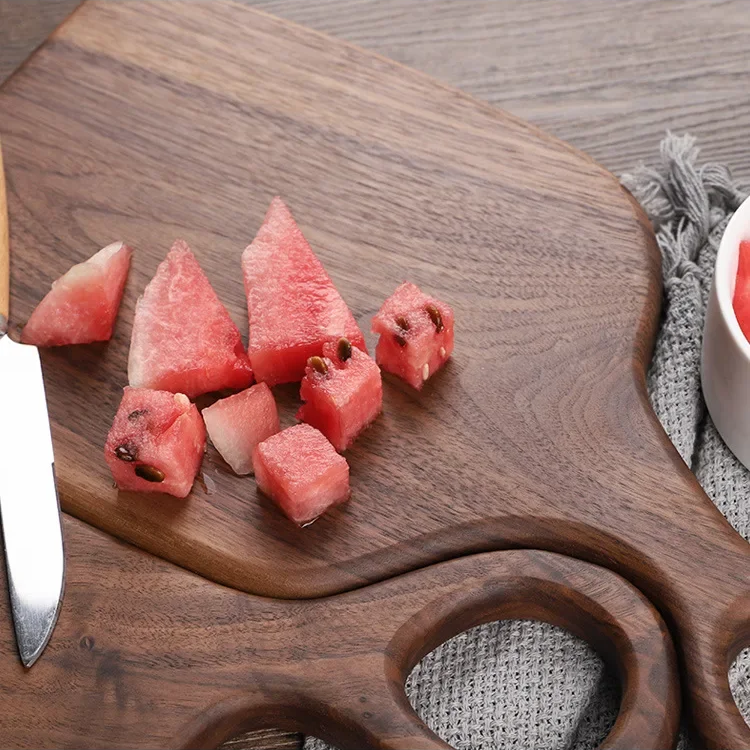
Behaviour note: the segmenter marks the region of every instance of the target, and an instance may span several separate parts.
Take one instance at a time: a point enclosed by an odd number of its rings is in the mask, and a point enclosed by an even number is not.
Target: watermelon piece
[[[278,411],[274,397],[266,383],[259,383],[239,393],[223,399],[204,409],[202,413],[209,436],[214,445],[224,459],[238,476],[252,473],[252,453],[257,444],[280,431]]]
[[[742,331],[746,338],[750,341],[750,240],[745,240],[740,243],[737,275],[733,299],[733,306],[736,317]]]
[[[299,381],[303,377],[307,360],[312,356],[322,354],[323,343],[336,340],[345,335],[359,349],[366,351],[364,338],[349,309],[303,235],[288,208],[277,196],[272,201],[256,237],[243,253],[242,262],[250,328],[248,351],[256,379],[271,384]]]
[[[225,307],[220,301],[186,242],[177,240],[137,303],[133,326],[128,365],[130,386],[184,393],[191,398],[209,392],[225,389],[239,390],[249,386],[253,378],[252,370],[238,330]]]
[[[337,452],[321,432],[307,424],[298,424],[272,436],[258,445],[253,453],[253,463],[257,485],[263,493],[271,497],[290,519],[301,526],[310,523],[330,508],[349,499],[349,467],[346,459]]]
[[[22,332],[22,343],[46,347],[106,341],[111,338],[115,321],[120,305],[131,262],[132,249],[122,242],[115,242],[102,249],[85,262],[75,265],[53,283],[51,289],[34,310]]]
[[[454,345],[454,314],[450,306],[421,292],[413,283],[402,283],[383,304],[373,320],[372,331],[381,335],[376,350],[376,362],[385,370],[401,378],[416,389],[421,389],[425,381],[441,368],[451,355]]]
[[[184,394],[126,387],[105,446],[105,457],[119,490],[165,493],[184,498],[189,494],[202,460],[205,447],[205,426],[197,409]]]
[[[301,383],[300,396],[306,402],[298,411],[297,418],[319,429],[339,452],[346,450],[363,430],[371,424],[382,410],[382,381],[380,369],[373,359],[355,347],[343,337],[337,344],[329,343],[324,344],[322,357],[313,357],[307,362],[306,373]]]

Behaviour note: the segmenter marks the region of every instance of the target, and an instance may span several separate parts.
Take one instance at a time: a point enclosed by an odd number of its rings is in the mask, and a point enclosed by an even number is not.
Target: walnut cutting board
[[[87,2],[0,92],[0,126],[5,150],[11,221],[11,319],[22,324],[54,278],[110,241],[123,238],[137,250],[115,336],[110,344],[45,351],[44,359],[62,504],[68,513],[208,578],[246,591],[280,597],[312,597],[351,589],[435,562],[472,552],[513,547],[537,547],[576,556],[614,569],[639,586],[661,610],[696,665],[694,690],[728,695],[724,657],[747,639],[750,607],[748,549],[708,500],[665,436],[648,404],[644,382],[659,310],[659,258],[647,220],[615,178],[581,153],[508,115],[397,64],[242,6],[230,3]],[[383,299],[405,278],[453,305],[458,323],[454,360],[419,393],[386,377],[384,414],[350,451],[353,500],[305,529],[297,529],[257,492],[253,479],[234,477],[211,447],[189,500],[117,493],[101,452],[123,386],[134,303],[176,236],[186,238],[244,335],[248,333],[239,259],[274,194],[282,194],[364,330]],[[287,425],[298,403],[296,385],[275,389]],[[730,696],[724,710],[737,717]]]

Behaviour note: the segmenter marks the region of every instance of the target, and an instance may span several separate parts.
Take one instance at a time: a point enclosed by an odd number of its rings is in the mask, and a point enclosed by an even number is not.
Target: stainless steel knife
[[[10,600],[18,648],[22,662],[27,667],[32,666],[47,645],[57,620],[62,598],[64,581],[64,558],[60,512],[55,480],[53,448],[39,353],[37,348],[17,343],[8,335],[9,311],[9,242],[8,219],[2,147],[0,142],[0,508]]]

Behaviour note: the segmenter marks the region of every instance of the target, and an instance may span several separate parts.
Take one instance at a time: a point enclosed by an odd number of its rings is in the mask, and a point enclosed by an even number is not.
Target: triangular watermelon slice
[[[22,332],[22,343],[45,347],[87,343],[110,340],[127,278],[133,249],[121,242],[116,242],[102,249],[87,261],[76,265],[52,284],[52,288],[33,312]]]
[[[128,365],[129,383],[134,387],[184,393],[192,398],[204,393],[225,389],[244,389],[252,383],[253,373],[238,330],[185,241],[177,240],[136,305]]]
[[[271,385],[302,380],[309,357],[322,354],[324,343],[345,337],[355,346],[366,352],[364,337],[349,309],[303,235],[285,203],[278,196],[272,200],[262,225],[251,245],[243,252],[242,262],[250,325],[248,351],[256,379]]]

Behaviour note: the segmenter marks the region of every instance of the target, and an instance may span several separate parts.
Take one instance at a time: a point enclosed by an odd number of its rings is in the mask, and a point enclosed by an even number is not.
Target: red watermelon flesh
[[[130,386],[183,393],[192,398],[204,393],[225,389],[239,390],[250,386],[253,373],[238,330],[185,241],[177,240],[136,305],[128,365]]]
[[[364,338],[349,309],[303,235],[288,208],[278,196],[271,203],[261,227],[251,245],[244,251],[242,261],[250,327],[248,351],[256,379],[271,384],[299,381],[303,377],[307,360],[312,356],[322,354],[323,343],[345,336],[357,347],[366,352]]]
[[[315,357],[308,361],[306,372],[301,384],[300,396],[306,402],[297,413],[297,418],[315,427],[323,433],[338,451],[345,451],[361,432],[373,422],[382,409],[382,382],[380,369],[373,359],[343,338],[336,344],[327,342],[323,348],[323,357]]]
[[[203,410],[202,414],[211,440],[223,458],[239,476],[252,473],[252,456],[255,446],[280,430],[278,411],[274,397],[266,383],[259,383],[239,393],[220,400]]]
[[[22,333],[22,342],[43,347],[89,343],[110,340],[128,275],[133,250],[122,242],[116,242],[105,247],[85,262],[76,265],[53,283],[52,287],[33,312]]]
[[[197,409],[184,394],[126,387],[105,446],[105,457],[119,490],[146,492],[161,492],[184,498],[189,494],[202,460],[205,446],[205,426]]]
[[[733,300],[733,306],[737,320],[744,335],[750,342],[750,239],[740,242],[738,267]]]
[[[307,424],[298,424],[272,436],[258,445],[253,453],[253,462],[257,484],[261,491],[273,499],[290,519],[300,525],[308,524],[334,506],[347,500],[350,496],[348,463],[333,447],[321,432]]]
[[[373,320],[372,331],[381,335],[376,350],[376,361],[385,370],[400,377],[416,389],[421,389],[425,381],[443,366],[452,353],[454,345],[454,314],[450,306],[421,292],[418,287],[410,283],[403,283],[383,304]]]

